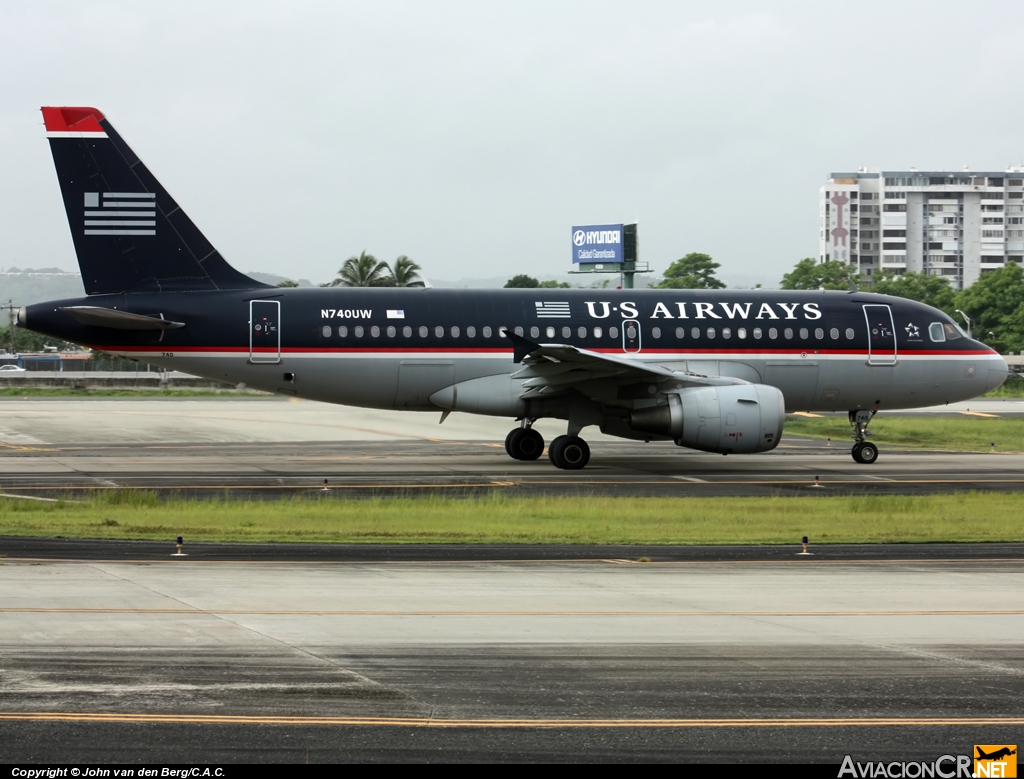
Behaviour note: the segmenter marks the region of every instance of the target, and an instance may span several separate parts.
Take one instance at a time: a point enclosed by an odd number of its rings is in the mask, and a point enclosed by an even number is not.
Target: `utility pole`
[[[14,306],[12,300],[8,300],[7,304],[0,307],[9,311],[9,328],[10,346],[9,351],[11,354],[15,354],[15,340],[16,336],[15,331],[15,311],[19,309],[19,306]]]

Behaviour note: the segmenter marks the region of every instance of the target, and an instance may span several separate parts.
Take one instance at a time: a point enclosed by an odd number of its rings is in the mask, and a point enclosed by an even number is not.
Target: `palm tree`
[[[395,261],[391,271],[393,286],[402,287],[425,287],[425,282],[419,278],[419,273],[422,269],[420,266],[405,255],[401,255]]]
[[[331,286],[363,287],[387,285],[391,271],[387,263],[379,260],[364,250],[359,257],[350,257],[338,272],[338,277],[331,282]]]

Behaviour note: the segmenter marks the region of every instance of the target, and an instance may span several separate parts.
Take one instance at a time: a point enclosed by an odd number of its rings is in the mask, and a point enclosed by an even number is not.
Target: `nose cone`
[[[989,372],[986,392],[994,390],[1001,386],[1006,381],[1008,374],[1008,366],[1005,360],[1000,356],[989,361]]]
[[[27,312],[25,307],[21,307],[18,311],[17,316],[17,322],[20,327],[27,327]]]

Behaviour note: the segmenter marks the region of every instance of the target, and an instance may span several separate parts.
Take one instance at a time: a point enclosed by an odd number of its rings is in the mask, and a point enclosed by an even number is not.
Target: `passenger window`
[[[498,328],[498,333],[500,338],[506,338],[507,328],[503,326]]]
[[[582,339],[586,338],[587,332],[586,327],[580,326],[577,331],[578,337]]]
[[[356,326],[354,329],[354,335],[358,338],[364,336],[364,328],[361,326]]]
[[[555,338],[555,328],[549,325],[546,329],[546,338]]]
[[[468,338],[474,338],[476,334],[476,328],[473,326],[468,326],[466,329],[466,334]]]
[[[710,340],[714,338],[716,333],[715,328],[711,327],[708,327],[706,333],[707,331],[707,336]]]
[[[854,330],[851,328],[847,328],[845,332],[846,338],[849,340],[853,340],[855,336]]]
[[[332,332],[331,327],[325,324],[322,329],[322,336],[325,338],[329,338]]]
[[[565,326],[562,329],[562,338],[567,340],[571,338],[571,327]]]
[[[458,338],[460,334],[460,328],[457,326],[452,326],[451,329],[451,334],[453,338]]]
[[[601,338],[602,334],[602,328],[596,325],[593,329],[593,334],[595,338]]]
[[[770,328],[768,332],[769,336],[770,339],[774,340],[778,338],[778,330],[775,328]]]
[[[943,326],[947,342],[948,341],[958,340],[963,337],[963,333],[954,324],[944,323]]]
[[[809,333],[807,328],[801,328],[799,332],[800,338],[805,340],[809,337]]]
[[[609,336],[614,339],[618,337],[618,331],[616,327],[609,327],[608,332]]]
[[[520,326],[518,326],[514,328],[514,330],[515,334],[521,337],[524,335],[524,328]]]
[[[946,341],[944,329],[942,323],[932,323],[929,327],[929,333],[930,337],[933,342],[942,342]]]
[[[482,329],[482,333],[485,338],[490,338],[492,335],[492,331],[491,327],[487,326],[486,326]]]
[[[390,325],[387,329],[387,334],[389,338],[393,338],[395,337],[397,332],[395,327]]]
[[[412,335],[412,328],[409,326],[404,326],[403,329],[403,336],[406,338],[410,338]]]
[[[444,328],[441,326],[436,326],[434,332],[436,338],[443,338],[444,334]]]
[[[681,340],[684,339],[685,330],[681,327],[677,327],[675,331],[676,338]]]
[[[831,328],[830,333],[830,337],[834,340],[838,340],[839,338],[839,332],[838,328]]]
[[[652,337],[655,339],[660,339],[661,335],[661,331],[659,327],[653,327],[651,333]]]
[[[727,327],[726,327],[722,329],[722,338],[727,339],[731,338],[731,329]]]
[[[756,339],[760,340],[762,337],[762,332],[761,328],[754,328],[752,332],[754,339]]]
[[[698,327],[693,327],[691,330],[691,337],[694,339],[699,339],[700,335],[700,331]]]
[[[539,337],[540,332],[538,327],[531,327],[530,334],[532,338],[536,338]]]
[[[419,326],[419,336],[422,338],[428,338],[428,328],[425,326]]]
[[[747,335],[747,333],[746,329],[741,327],[737,329],[737,334],[740,339],[746,339]]]
[[[823,339],[824,337],[824,332],[822,328],[816,328],[815,331],[815,338],[819,340]]]
[[[343,325],[338,327],[338,333],[339,337],[345,338],[348,334],[348,327]]]
[[[375,338],[380,336],[380,328],[377,326],[372,326],[371,329],[371,336]]]
[[[784,337],[788,340],[793,338],[793,333],[794,335],[792,328],[785,328],[784,331]]]

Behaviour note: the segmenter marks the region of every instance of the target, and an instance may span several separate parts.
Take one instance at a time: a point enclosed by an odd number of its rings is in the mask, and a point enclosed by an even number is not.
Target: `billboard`
[[[572,263],[623,263],[623,224],[612,224],[609,225],[572,226]]]

